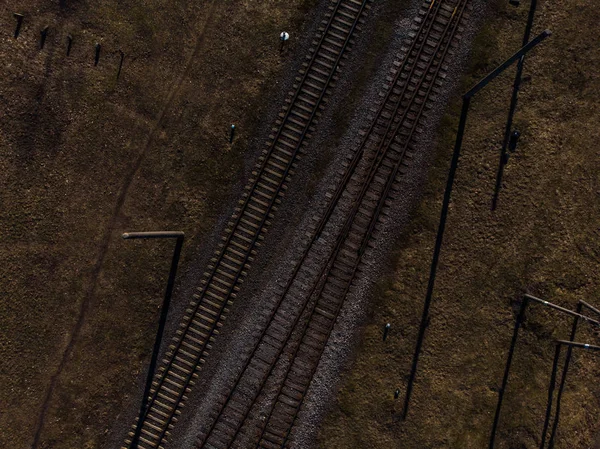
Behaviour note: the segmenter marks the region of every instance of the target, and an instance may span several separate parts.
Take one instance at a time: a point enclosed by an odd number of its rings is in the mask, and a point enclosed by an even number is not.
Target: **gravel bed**
[[[393,247],[398,238],[410,223],[412,211],[418,204],[427,176],[428,170],[433,162],[437,129],[451,95],[457,88],[463,68],[468,61],[469,51],[474,37],[485,15],[486,6],[484,0],[472,0],[473,9],[456,53],[448,65],[447,76],[437,101],[438,106],[432,109],[423,124],[424,132],[420,134],[415,149],[416,153],[406,175],[402,180],[403,196],[395,200],[387,210],[387,214],[377,231],[377,236],[372,247],[368,249],[363,257],[361,269],[345,302],[329,342],[324,352],[318,369],[305,399],[298,424],[292,434],[296,448],[315,448],[319,427],[335,397],[342,371],[351,367],[352,356],[357,347],[361,337],[360,330],[366,319],[369,303],[375,283],[384,271],[380,262],[389,260],[389,249]],[[413,17],[422,2],[414,0],[405,17],[397,19],[397,31],[388,56],[388,65],[383,65],[379,76],[387,74],[391,64],[398,53]],[[377,103],[377,87],[383,84],[373,81],[373,90],[364,99],[363,106],[367,107]],[[385,323],[381,323],[382,329]]]
[[[412,0],[403,17],[398,17],[393,37],[384,53],[378,57],[378,71],[369,76],[369,85],[352,114],[349,127],[335,146],[331,138],[338,126],[335,112],[343,107],[369,45],[378,31],[377,22],[392,0],[374,1],[365,24],[349,54],[339,80],[292,180],[267,237],[236,300],[222,333],[217,339],[172,433],[169,446],[185,449],[194,447],[197,434],[210,423],[208,415],[212,406],[232,382],[243,363],[242,353],[246,352],[258,335],[257,329],[271,305],[278,285],[283,284],[303,250],[302,242],[311,226],[313,219],[326,203],[326,194],[337,177],[340,165],[356,148],[358,131],[368,126],[365,110],[380,103],[379,93],[422,1]],[[432,159],[436,130],[451,92],[455,89],[468,53],[471,41],[484,10],[484,0],[474,0],[470,24],[463,36],[459,50],[450,64],[442,94],[438,98],[439,107],[432,110],[420,138],[413,164],[404,180],[406,195],[392,204],[387,224],[380,229],[375,244],[364,256],[362,269],[345,303],[304,403],[300,419],[293,433],[295,447],[307,448],[314,447],[319,425],[336,393],[341,372],[349,366],[366,314],[373,284],[382,272],[378,262],[386,259],[387,251],[409,221],[411,211],[417,203]],[[271,128],[292,85],[318,26],[330,2],[322,0],[312,11],[302,36],[284,57],[288,59],[289,77],[275,81],[272,105],[262,121],[255,138],[250,142],[244,175],[232,191],[228,208],[188,271],[180,275],[165,336],[173,335],[212,255],[266,141]],[[136,405],[143,390],[144,379],[140,379],[139,394],[132,398],[132,406],[117,418],[119,422],[107,447],[119,447],[126,429],[137,414]],[[328,163],[313,192],[308,192],[306,186],[314,182],[313,173],[324,162]],[[341,225],[341,214],[336,212],[331,227]]]

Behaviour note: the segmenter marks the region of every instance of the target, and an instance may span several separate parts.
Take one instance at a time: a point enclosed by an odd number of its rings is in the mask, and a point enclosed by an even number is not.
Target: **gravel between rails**
[[[252,274],[240,293],[226,326],[187,403],[186,410],[195,409],[195,413],[184,413],[175,429],[170,447],[193,448],[197,431],[207,424],[210,407],[216,396],[226,387],[243,363],[239,355],[256,334],[256,323],[270,304],[262,300],[275,296],[272,291],[291,269],[301,250],[300,242],[309,226],[315,211],[324,203],[324,195],[336,174],[339,163],[354,146],[359,130],[366,125],[363,111],[378,102],[381,88],[421,1],[413,1],[403,16],[398,18],[395,34],[384,55],[380,57],[379,70],[369,78],[370,87],[364,94],[347,130],[336,146],[330,144],[337,127],[335,111],[343,106],[361,60],[368,47],[367,43],[377,32],[377,19],[385,12],[388,1],[373,2],[367,22],[349,55],[340,80],[293,180],[267,240],[252,269]],[[381,272],[378,261],[384,260],[390,244],[409,221],[411,211],[418,199],[433,153],[435,132],[449,95],[456,86],[462,66],[467,58],[469,45],[483,11],[483,1],[476,1],[471,16],[471,25],[463,35],[459,52],[452,61],[439,103],[440,107],[430,116],[426,130],[420,137],[420,150],[406,179],[406,196],[392,206],[392,218],[378,235],[375,247],[365,254],[362,272],[354,290],[348,297],[306,399],[299,424],[293,433],[297,447],[314,447],[318,426],[327,410],[326,405],[334,396],[340,371],[347,367],[366,311],[372,285]],[[220,236],[220,231],[232,212],[227,210],[194,267],[198,269],[185,273],[179,290],[180,306],[172,310],[168,332],[172,333],[187,304],[186,298],[191,294]],[[262,122],[260,135],[251,142],[244,181],[247,177],[266,140],[270,127],[293,81],[291,76],[277,83],[282,86],[267,117]],[[312,13],[301,45],[286,57],[290,58],[288,73],[296,73],[316,28],[321,13],[328,3],[324,1]],[[312,173],[318,165],[328,158],[332,159],[312,196],[304,187],[314,181]],[[240,181],[231,196],[233,204],[246,183]],[[131,423],[130,417],[119,417],[125,423]]]
[[[261,119],[256,132],[248,142],[243,171],[238,181],[234,184],[211,234],[205,240],[196,254],[192,255],[186,271],[179,270],[158,360],[164,359],[167,348],[185,313],[193,294],[195,294],[208,264],[219,244],[223,231],[231,217],[244,190],[267,141],[273,125],[289,92],[293,88],[294,80],[313,39],[321,18],[330,2],[326,0],[321,0],[306,18],[301,37],[292,34],[288,48],[282,55],[287,67],[282,71],[291,75],[273,80],[273,87],[267,111]],[[284,209],[289,201],[284,201],[279,213],[262,249],[252,267],[250,278],[242,289],[228,319],[237,328],[236,317],[240,308],[244,310],[246,301],[255,285],[261,285],[262,272],[267,273],[271,269],[269,265],[271,246],[268,242],[276,241],[277,227],[295,226],[297,219],[291,224],[286,212],[295,209],[291,208]],[[138,414],[140,401],[145,387],[146,371],[140,373],[137,389],[129,399],[128,404],[115,418],[104,448],[113,449],[122,445],[124,435],[126,435]],[[205,380],[211,378],[216,363],[220,358],[219,353],[230,338],[230,332],[226,331],[217,339],[212,355],[204,367],[202,376],[198,379],[189,400],[187,408],[194,408],[206,387]],[[292,182],[292,186],[309,177],[304,168],[311,159],[305,155]],[[179,445],[179,438],[188,417],[184,414],[173,432],[174,447],[188,447]],[[278,52],[279,46],[275,40],[273,50]],[[233,325],[225,325],[228,330]],[[303,199],[297,201],[302,204]]]
[[[428,170],[433,162],[437,130],[451,96],[457,90],[463,69],[467,63],[472,42],[485,16],[486,6],[484,0],[473,0],[471,4],[473,8],[456,53],[448,64],[447,76],[437,101],[438,107],[431,110],[423,126],[425,131],[419,135],[414,158],[402,183],[405,194],[388,208],[388,216],[384,218],[384,225],[379,228],[373,247],[368,250],[363,257],[361,271],[354,284],[352,291],[348,294],[331,338],[324,352],[319,366],[306,397],[300,416],[299,423],[293,431],[294,447],[299,449],[315,448],[320,424],[328,411],[328,407],[335,398],[342,372],[351,367],[353,352],[357,347],[361,337],[361,328],[367,317],[368,307],[374,285],[383,272],[380,262],[388,260],[389,250],[410,223],[412,210],[417,206],[426,181]],[[391,45],[387,58],[391,60],[400,47],[404,36],[399,31]],[[368,107],[376,97],[379,84],[374,80],[370,93],[364,97],[364,107]],[[415,0],[407,17],[398,18],[398,30],[405,28],[404,23],[410,22],[410,12],[416,11],[421,2]],[[414,341],[406,341],[410,345],[414,345]],[[398,372],[399,380],[402,373]],[[388,393],[393,396],[393,390]],[[381,71],[385,72],[383,65]]]
[[[300,244],[312,221],[313,211],[320,210],[325,202],[325,195],[336,176],[337,168],[354,146],[358,134],[349,132],[339,145],[334,146],[331,141],[337,127],[336,110],[344,106],[347,92],[352,86],[361,62],[369,48],[368,42],[377,31],[376,25],[378,16],[385,12],[385,7],[391,1],[373,2],[366,21],[350,53],[333,94],[306,151],[270,231],[252,269],[252,273],[242,289],[230,315],[229,322],[214,347],[213,352],[203,369],[203,373],[189,398],[189,408],[196,408],[195,416],[182,415],[172,438],[174,446],[183,448],[192,447],[199,429],[207,424],[210,405],[215,402],[215,398],[231,381],[242,364],[237,355],[247,347],[251,336],[256,334],[256,323],[268,308],[267,304],[262,303],[262,298],[275,297],[274,290],[277,284],[293,267],[293,261],[299,257],[302,249]],[[299,66],[298,59],[304,57],[318,24],[318,20],[329,3],[322,1],[312,13],[313,19],[303,35],[304,42],[297,51],[289,72],[293,73]],[[275,101],[270,118],[264,121],[264,129],[268,130],[287,92],[291,88],[292,80],[281,80],[282,87],[279,102]],[[318,181],[317,191],[312,196],[305,187],[312,182],[314,170],[327,159],[331,159],[326,170]],[[259,146],[264,144],[268,131],[256,140]],[[383,82],[383,75],[378,84]]]

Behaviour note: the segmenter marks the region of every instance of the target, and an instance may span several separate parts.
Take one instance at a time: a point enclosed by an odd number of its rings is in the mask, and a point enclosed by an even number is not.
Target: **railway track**
[[[136,435],[137,419],[125,440],[124,449],[132,446],[146,449],[163,448],[201,368],[226,318],[230,307],[244,280],[290,180],[296,165],[336,81],[338,68],[342,65],[369,8],[369,0],[333,0],[318,32],[288,99],[276,122],[266,150],[261,155],[244,194],[229,223],[221,242],[204,275],[202,285],[189,306],[154,380],[146,414],[142,418],[141,434]]]
[[[468,0],[448,1],[426,2],[415,20],[413,37],[404,50],[404,57],[397,61],[390,77],[385,96],[368,130],[364,132],[359,148],[349,162],[323,216],[314,228],[312,236],[270,315],[259,339],[251,350],[246,363],[212,415],[212,425],[199,436],[198,446],[210,448],[241,447],[285,448],[306,393],[346,296],[387,201],[392,199],[397,178],[403,174],[412,153],[412,145],[420,123],[431,103],[431,95],[436,93],[445,72],[444,61],[457,41]],[[320,236],[344,194],[352,199],[352,206],[332,248],[318,250]],[[267,412],[255,413],[260,395],[269,380],[278,384],[274,398],[267,406]],[[277,364],[284,365],[283,371],[274,376]],[[319,265],[318,260],[328,260],[325,265]],[[361,159],[366,170],[359,170]],[[253,417],[258,429],[250,423]],[[300,309],[293,307],[298,303],[302,304]],[[244,426],[248,431],[241,435]],[[329,256],[322,257],[329,250]]]

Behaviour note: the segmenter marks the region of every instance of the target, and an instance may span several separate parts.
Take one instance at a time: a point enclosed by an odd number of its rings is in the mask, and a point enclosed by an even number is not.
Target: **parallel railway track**
[[[163,448],[192,387],[197,374],[208,355],[240,287],[244,280],[290,180],[295,166],[337,79],[337,73],[369,8],[369,0],[336,0],[330,5],[327,16],[319,30],[287,103],[276,122],[273,134],[255,169],[244,194],[229,223],[218,249],[207,270],[198,293],[190,304],[153,383],[147,411],[143,418],[140,439],[135,442],[140,449]],[[126,438],[124,449],[131,446],[134,435],[133,429]],[[137,420],[131,428],[137,428]]]
[[[431,95],[436,93],[444,72],[444,62],[460,33],[460,24],[469,0],[437,1],[425,4],[415,21],[414,34],[402,59],[396,62],[385,97],[368,130],[364,133],[361,145],[349,162],[323,216],[315,226],[312,236],[281,293],[272,312],[268,317],[260,337],[251,350],[244,366],[212,415],[212,424],[199,435],[198,447],[214,448],[245,447],[278,448],[288,446],[290,434],[311,381],[346,296],[387,201],[392,199],[398,177],[403,174],[413,151],[412,147],[421,121],[431,104]],[[319,238],[344,194],[352,199],[352,206],[332,248],[324,248]],[[268,381],[278,385],[274,399],[267,404],[267,414],[257,419],[258,400]],[[276,367],[281,365],[284,370],[275,376]],[[326,264],[319,263],[326,252]],[[360,161],[368,168],[360,171]]]

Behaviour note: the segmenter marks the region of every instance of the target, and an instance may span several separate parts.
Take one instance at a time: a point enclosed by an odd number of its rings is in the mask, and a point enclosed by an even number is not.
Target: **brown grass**
[[[313,0],[268,1],[230,0],[195,2],[124,1],[68,2],[63,10],[54,2],[29,1],[3,3],[0,19],[0,65],[4,68],[0,91],[4,105],[0,118],[0,181],[2,186],[0,216],[1,255],[0,284],[0,383],[0,447],[29,448],[47,388],[69,342],[85,301],[83,325],[52,396],[41,436],[41,448],[101,447],[108,429],[136,387],[140,370],[147,366],[172,249],[172,244],[123,242],[118,235],[125,230],[183,229],[188,235],[181,271],[185,271],[193,254],[211,230],[243,168],[245,152],[286,61],[278,54],[277,35],[285,27],[294,39]],[[13,41],[13,10],[27,15],[19,38]],[[127,54],[120,82],[115,82],[119,47]],[[45,50],[38,51],[39,29],[51,25]],[[231,122],[238,126],[236,140],[231,147],[225,138]],[[102,42],[100,66],[93,68],[93,45]],[[70,58],[64,54],[67,31],[75,36]],[[186,65],[202,32],[205,36],[185,73]],[[214,6],[214,20],[207,23],[210,8]],[[96,278],[93,267],[101,268]]]
[[[450,108],[438,137],[438,157],[411,227],[402,235],[394,252],[394,269],[375,291],[370,319],[362,331],[363,338],[351,370],[344,375],[338,398],[320,433],[320,448],[486,448],[518,299],[526,291],[573,309],[580,298],[599,305],[600,277],[597,265],[600,261],[599,154],[597,148],[600,57],[594,45],[599,14],[594,2],[566,0],[557,2],[540,2],[534,32],[549,28],[555,33],[527,59],[525,73],[532,75],[532,82],[523,86],[515,124],[523,133],[518,149],[507,167],[499,208],[494,214],[489,211],[500,144],[514,70],[500,78],[474,100],[454,192],[436,286],[432,311],[409,417],[405,424],[397,421],[402,401],[393,401],[394,389],[404,391],[422,306],[443,191],[457,122],[458,99]],[[498,449],[538,448],[553,352],[552,338],[567,338],[570,321],[538,307],[531,310],[517,351],[499,431]],[[557,448],[586,448],[597,443],[600,412],[600,385],[597,380],[598,363],[591,354],[578,353],[565,395]],[[528,6],[526,2],[517,10],[496,6],[474,46],[472,63],[462,83],[465,89],[519,48]],[[384,323],[392,322],[392,332],[385,344],[380,340]],[[583,330],[579,338],[592,342],[598,339]]]

